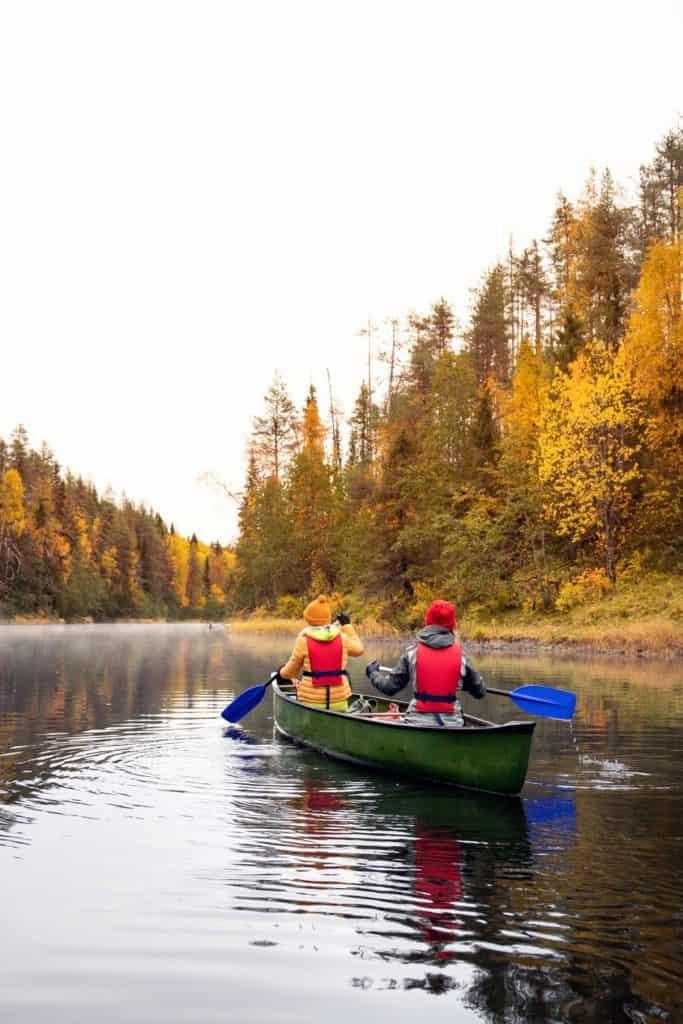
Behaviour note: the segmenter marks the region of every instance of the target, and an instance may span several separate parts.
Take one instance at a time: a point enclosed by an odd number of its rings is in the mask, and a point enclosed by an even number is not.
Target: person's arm
[[[386,696],[393,696],[405,687],[410,680],[410,666],[407,652],[403,652],[396,666],[392,669],[384,669],[380,667],[378,662],[374,661],[369,663],[366,669],[366,674],[374,687]]]
[[[307,649],[305,637],[300,635],[297,639],[290,657],[286,664],[280,668],[278,674],[281,679],[290,680],[294,679],[302,670]]]
[[[356,657],[361,656],[364,652],[364,647],[362,642],[352,625],[348,622],[342,625],[342,630],[345,640],[345,647],[347,655],[351,657]]]
[[[463,654],[462,659],[461,669],[462,689],[477,699],[482,699],[486,694],[486,686],[483,677],[473,669]]]

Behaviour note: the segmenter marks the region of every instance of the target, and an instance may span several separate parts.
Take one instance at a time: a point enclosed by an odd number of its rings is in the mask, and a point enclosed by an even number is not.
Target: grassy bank
[[[258,614],[229,620],[230,632],[239,633],[281,635],[295,636],[305,625],[303,618],[286,618],[269,615]],[[364,637],[384,637],[400,635],[400,630],[388,623],[369,617],[361,620],[354,619],[353,624],[357,631]]]
[[[475,608],[464,615],[462,623],[463,633],[469,640],[517,642],[583,647],[593,650],[638,654],[683,655],[683,578],[657,575],[628,580],[601,596],[580,601],[573,607],[543,615],[520,611],[512,611],[493,616]]]
[[[545,647],[549,646],[608,653],[619,653],[635,655],[649,654],[683,657],[683,629],[680,623],[661,617],[646,618],[631,622],[618,621],[596,624],[571,622],[564,618],[534,618],[521,614],[511,613],[507,615],[483,620],[469,616],[464,617],[459,630],[463,640],[484,644],[501,644]],[[273,617],[233,619],[229,624],[230,632],[238,634],[283,635],[294,636],[303,627],[302,619],[281,619]],[[365,638],[399,637],[406,633],[389,624],[372,620],[369,624],[355,623],[358,633]]]
[[[482,608],[464,608],[459,615],[460,632],[464,640],[472,642],[533,646],[549,646],[606,653],[643,654],[677,657],[683,656],[683,579],[679,577],[651,576],[626,580],[616,588],[600,595],[577,594],[575,606],[549,612],[513,610],[498,613]],[[362,637],[400,636],[413,631],[420,623],[420,617],[393,622],[383,618],[375,601],[364,615],[362,600],[353,598],[346,604],[354,607],[354,624]],[[303,619],[291,616],[282,617],[262,612],[230,621],[230,630],[236,633],[279,634],[293,635],[302,628]]]
[[[646,618],[631,622],[603,622],[599,624],[575,623],[565,621],[531,620],[526,616],[510,614],[499,618],[477,623],[469,621],[463,624],[462,634],[465,639],[476,642],[552,646],[590,650],[595,652],[620,653],[633,655],[652,654],[676,657],[683,656],[683,641],[681,624],[664,618]]]

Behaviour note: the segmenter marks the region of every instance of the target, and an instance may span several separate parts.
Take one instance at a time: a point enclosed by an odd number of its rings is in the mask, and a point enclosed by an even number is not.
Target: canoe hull
[[[275,726],[280,734],[338,759],[385,771],[397,776],[434,782],[507,795],[517,795],[522,789],[526,776],[535,721],[497,725],[466,717],[466,727],[458,729],[427,728],[327,711],[301,704],[274,683],[273,688]],[[380,711],[386,702],[378,701]]]

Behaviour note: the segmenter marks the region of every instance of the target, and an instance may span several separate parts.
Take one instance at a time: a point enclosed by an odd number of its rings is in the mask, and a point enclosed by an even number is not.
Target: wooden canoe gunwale
[[[422,781],[511,796],[519,794],[526,776],[532,735],[536,723],[519,721],[497,724],[469,715],[465,716],[466,725],[456,730],[354,715],[298,703],[293,693],[273,683],[275,729],[286,738],[339,760]],[[333,718],[344,727],[331,733],[329,727]],[[291,715],[302,711],[300,722],[291,722]],[[378,737],[368,742],[369,752],[362,749],[370,735]],[[408,702],[394,702],[404,711]],[[386,730],[369,734],[368,728]],[[390,704],[387,699],[378,698],[380,704]],[[403,743],[410,736],[409,746]]]

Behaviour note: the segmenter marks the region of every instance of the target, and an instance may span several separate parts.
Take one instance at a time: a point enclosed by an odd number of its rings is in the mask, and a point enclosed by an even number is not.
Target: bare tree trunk
[[[398,320],[392,319],[391,323],[392,329],[392,338],[390,364],[388,392],[388,413],[390,418],[392,413],[395,364],[396,348]]]

